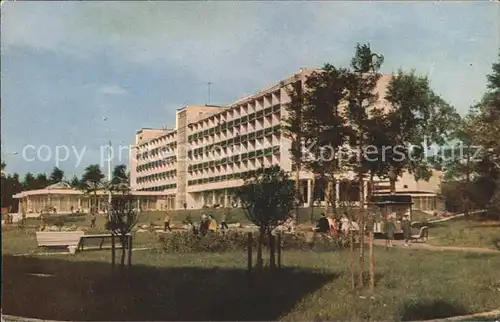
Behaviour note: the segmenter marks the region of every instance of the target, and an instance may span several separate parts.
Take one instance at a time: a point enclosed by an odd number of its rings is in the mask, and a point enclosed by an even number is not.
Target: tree
[[[498,213],[500,218],[500,197],[500,118],[500,53],[498,61],[492,65],[492,74],[487,75],[487,91],[478,105],[477,103],[477,112],[473,120],[473,123],[475,131],[474,136],[475,140],[482,148],[485,166],[482,171],[488,172],[491,178],[497,181],[494,196],[491,201],[494,208]],[[489,169],[486,165],[490,164]]]
[[[273,269],[276,265],[274,257],[274,237],[271,232],[282,222],[288,217],[294,206],[294,201],[295,197],[294,184],[287,173],[282,170],[279,166],[273,166],[265,169],[263,168],[255,172],[250,176],[246,177],[244,185],[236,189],[236,196],[241,202],[242,207],[248,219],[259,227],[259,235],[257,255],[257,268],[262,268],[263,264],[262,253],[262,247],[266,234],[270,239],[270,265]]]
[[[1,199],[0,203],[1,208],[9,208],[9,212],[16,212],[18,209],[18,202],[14,200],[13,195],[14,195],[22,191],[22,185],[19,180],[19,176],[17,173],[11,174],[6,174],[5,170],[7,166],[5,162],[2,162],[1,165],[2,169],[1,178]]]
[[[126,165],[122,164],[115,166],[114,170],[113,170],[111,182],[113,184],[121,184],[123,183],[128,185],[129,183],[129,176],[126,170],[127,169]]]
[[[24,190],[31,190],[35,189],[36,183],[36,179],[34,175],[31,173],[29,172],[25,174],[22,184]]]
[[[298,209],[300,202],[302,199],[300,181],[300,172],[303,166],[303,158],[302,147],[304,139],[305,124],[303,118],[303,111],[304,107],[303,96],[303,87],[302,80],[298,79],[294,79],[289,87],[286,87],[286,91],[289,97],[290,102],[284,105],[287,115],[284,120],[284,133],[291,143],[290,154],[292,163],[294,167],[295,177],[295,197],[296,201],[295,214],[296,219],[298,219],[299,210]],[[283,82],[280,86],[284,86]]]
[[[49,180],[50,184],[58,183],[59,182],[63,181],[64,177],[64,171],[57,167],[54,167],[51,174],[50,175]]]
[[[125,266],[125,262],[127,251],[128,249],[128,257],[129,267],[131,266],[132,244],[132,239],[130,235],[132,229],[137,223],[138,217],[138,213],[135,207],[136,203],[134,198],[130,193],[130,189],[125,185],[121,185],[121,188],[114,191],[115,193],[112,197],[109,218],[106,228],[112,233],[113,237],[118,236],[121,246],[122,251],[121,256],[120,265],[122,272]],[[114,262],[114,247],[113,249],[113,264]]]
[[[413,174],[416,180],[427,180],[431,177],[433,168],[440,162],[440,158],[428,158],[425,147],[435,144],[441,146],[452,137],[452,130],[458,115],[453,107],[447,103],[431,89],[428,78],[416,75],[414,71],[406,73],[401,70],[390,80],[386,94],[386,98],[391,108],[386,114],[388,125],[386,129],[391,142],[392,149],[387,150],[384,156],[396,176],[401,175],[406,170]],[[391,182],[391,191],[393,191],[396,178],[388,175]]]
[[[336,183],[336,174],[341,171],[341,165],[338,158],[342,147],[347,139],[347,121],[342,112],[341,105],[347,94],[346,86],[348,79],[348,70],[337,68],[330,64],[325,64],[321,70],[313,72],[306,80],[306,87],[304,95],[304,101],[305,107],[303,113],[304,129],[303,138],[306,143],[306,160],[307,168],[315,172],[315,176],[327,179],[327,188],[325,194],[325,213],[330,215],[332,207],[335,207],[336,201],[334,188]]]
[[[71,186],[76,189],[81,190],[85,190],[85,185],[83,181],[75,175],[74,175],[71,180],[70,183]]]
[[[97,191],[102,189],[102,181],[104,178],[104,174],[102,174],[101,170],[98,164],[91,164],[85,168],[84,172],[82,176],[82,180],[84,189],[87,193],[92,193],[94,197],[93,201],[93,205],[91,208],[93,213],[98,211],[97,206]]]
[[[361,210],[359,214],[358,222],[360,227],[360,244],[359,257],[361,269],[360,268],[358,284],[362,287],[364,282],[364,230],[365,214],[363,210],[365,203],[365,197],[364,178],[366,174],[372,167],[368,169],[365,154],[372,141],[368,139],[373,128],[371,119],[372,115],[378,116],[380,108],[377,109],[375,105],[378,100],[378,94],[376,90],[377,83],[381,76],[379,71],[385,57],[372,52],[369,44],[360,45],[359,42],[356,46],[356,50],[351,62],[351,66],[352,70],[349,75],[347,102],[347,106],[345,110],[347,119],[351,146],[356,152],[356,157],[352,158],[352,167],[358,178],[359,188],[359,199]],[[374,159],[370,163],[379,163],[383,160]]]
[[[50,183],[50,182],[47,178],[46,174],[44,173],[38,173],[34,181],[33,190],[39,189],[43,189],[47,187]]]

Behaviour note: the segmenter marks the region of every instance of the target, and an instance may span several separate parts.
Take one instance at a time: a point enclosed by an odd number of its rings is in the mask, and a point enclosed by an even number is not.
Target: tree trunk
[[[359,286],[362,288],[364,285],[364,272],[365,268],[364,261],[364,239],[365,235],[364,222],[364,209],[361,209],[359,224],[359,239],[360,237],[359,243],[360,241],[359,250],[359,264],[360,268],[358,280]]]
[[[468,191],[470,184],[471,179],[470,162],[470,145],[468,145],[466,149],[467,149],[466,154],[467,152],[466,163],[466,185],[464,191],[465,192],[464,213],[466,217],[469,215],[469,195]]]
[[[374,291],[375,281],[375,275],[374,250],[374,243],[373,245],[374,239],[374,233],[370,231],[369,236],[369,265],[370,285],[370,291],[372,292]]]
[[[312,191],[312,196],[310,196],[311,201],[310,208],[310,219],[311,223],[314,223],[314,200],[315,182],[315,177],[313,174],[313,177],[311,181]]]
[[[365,208],[364,199],[365,201],[364,194],[364,184],[363,175],[364,175],[361,171],[359,174],[359,189],[360,209],[358,222],[359,228],[359,239],[360,243],[359,250],[359,260],[360,268],[358,280],[359,286],[362,288],[364,285],[364,240],[365,228],[364,230],[365,224],[365,215],[364,206]]]
[[[112,268],[114,271],[116,259],[116,249],[115,236],[113,232],[111,232],[111,244],[112,262]]]
[[[275,246],[275,237],[276,236],[272,235],[271,231],[268,232],[269,242],[269,252],[270,257],[269,260],[271,270],[276,268]]]
[[[131,269],[132,263],[132,246],[133,248],[132,241],[133,243],[132,235],[128,236],[128,268]]]
[[[390,179],[390,192],[393,196],[394,195],[396,194],[396,190],[395,186],[396,180],[391,178]]]
[[[335,203],[335,198],[332,198],[332,194],[334,193],[335,184],[336,184],[335,178],[331,178],[328,182],[327,184],[327,188],[325,194],[325,213],[326,215],[330,215],[332,211],[332,208]]]
[[[261,269],[263,266],[263,256],[262,251],[265,233],[265,231],[261,229],[260,228],[259,235],[257,249],[257,258],[256,267],[257,269]]]
[[[374,182],[374,174],[372,173],[370,173],[370,177],[369,186],[370,187],[368,197],[368,201],[371,201],[372,196],[373,198],[375,185]]]
[[[120,238],[122,249],[120,264],[121,264],[121,269],[123,272],[125,265],[125,260],[127,248],[127,236],[123,236],[123,234]]]
[[[301,166],[300,164],[296,164],[295,181],[295,196],[296,200],[295,213],[295,218],[296,222],[298,222],[299,216],[299,204],[301,203],[302,199],[300,180],[300,174]]]
[[[349,231],[350,237],[350,260],[351,280],[351,286],[353,290],[356,288],[355,279],[355,264],[354,245],[354,234],[352,230]]]

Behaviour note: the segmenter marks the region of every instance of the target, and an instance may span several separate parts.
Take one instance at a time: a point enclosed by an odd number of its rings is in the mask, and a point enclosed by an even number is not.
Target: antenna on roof
[[[208,83],[207,81],[208,89],[208,100],[207,105],[211,104],[210,103],[211,95],[211,86],[212,82],[210,80]]]

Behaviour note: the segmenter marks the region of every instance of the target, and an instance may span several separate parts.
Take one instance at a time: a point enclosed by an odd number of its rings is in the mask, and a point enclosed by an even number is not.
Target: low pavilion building
[[[34,214],[38,214],[42,212],[61,213],[69,213],[76,212],[89,213],[91,204],[94,194],[79,190],[72,187],[68,184],[63,182],[59,182],[48,186],[42,189],[24,191],[14,195],[13,197],[19,200],[19,213]],[[167,209],[168,200],[162,192],[146,191],[131,191],[130,193],[137,199],[137,208],[143,211],[158,211]],[[108,201],[108,192],[104,190],[97,191],[97,207],[101,213],[106,212]]]

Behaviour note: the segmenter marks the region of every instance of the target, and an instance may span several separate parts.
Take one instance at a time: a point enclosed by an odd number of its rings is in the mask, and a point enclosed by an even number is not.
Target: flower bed
[[[196,252],[220,252],[243,251],[247,250],[248,238],[247,233],[241,232],[229,231],[225,234],[215,233],[210,233],[204,236],[194,234],[190,232],[176,232],[165,234],[161,234],[159,238],[162,243],[165,250],[169,252],[183,253]],[[345,235],[334,237],[328,236],[321,234],[316,234],[311,238],[307,238],[307,234],[302,233],[294,234],[282,234],[282,250],[301,250],[324,251],[331,251],[341,249],[349,246],[349,236]],[[258,237],[258,233],[255,233],[252,240],[253,248],[257,248]],[[269,240],[267,234],[264,239],[264,247],[269,246]]]

